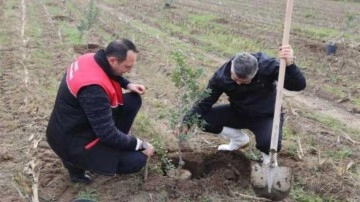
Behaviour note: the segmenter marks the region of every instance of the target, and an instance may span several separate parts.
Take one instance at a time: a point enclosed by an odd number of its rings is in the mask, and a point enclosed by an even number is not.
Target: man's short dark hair
[[[115,57],[121,62],[125,60],[127,56],[127,53],[130,49],[131,50],[136,53],[138,53],[138,51],[136,48],[135,44],[131,41],[123,38],[124,39],[118,39],[113,41],[109,43],[105,50],[105,53],[107,57]]]

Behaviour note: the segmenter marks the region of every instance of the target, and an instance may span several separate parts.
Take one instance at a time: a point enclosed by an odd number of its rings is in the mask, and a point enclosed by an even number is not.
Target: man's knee
[[[262,152],[266,153],[267,154],[269,153],[270,149],[271,142],[257,142],[256,147],[256,148]],[[278,144],[277,152],[280,152],[282,147],[281,139],[280,141],[279,139]]]
[[[202,126],[204,127],[198,126],[205,132],[211,133],[215,134],[219,134],[223,129],[223,126],[221,126],[213,124],[211,124],[207,123]]]
[[[147,159],[146,155],[143,154],[139,152],[137,152],[132,156],[131,160],[124,165],[119,165],[117,172],[119,174],[129,174],[138,172],[146,165]]]
[[[132,108],[130,109],[135,110],[138,111],[142,104],[142,99],[140,95],[136,93],[132,92],[124,94],[125,104],[126,106]]]

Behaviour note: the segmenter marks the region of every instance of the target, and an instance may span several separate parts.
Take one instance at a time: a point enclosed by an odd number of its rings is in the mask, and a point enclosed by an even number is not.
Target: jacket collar
[[[100,50],[95,53],[94,58],[96,62],[110,78],[116,81],[118,80],[118,76],[117,76],[113,73],[112,68],[109,63],[105,54],[105,52],[104,50]]]
[[[234,83],[234,82],[231,78],[231,61],[232,61],[234,57],[233,57],[227,61],[223,64],[224,69],[223,70],[223,74],[224,82],[227,83]]]

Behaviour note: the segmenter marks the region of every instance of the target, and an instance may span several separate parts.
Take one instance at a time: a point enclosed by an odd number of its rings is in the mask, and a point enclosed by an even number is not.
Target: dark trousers
[[[124,103],[124,111],[123,115],[120,119],[116,125],[121,132],[128,134],[142,103],[141,96],[136,93],[126,93],[123,95]],[[117,151],[117,156],[119,156],[119,161],[116,171],[117,174],[128,174],[137,172],[141,170],[145,166],[147,158],[142,152],[138,151]],[[85,173],[85,169],[78,167],[74,165],[69,162],[63,162],[64,166],[68,169],[70,174],[81,175]]]
[[[126,93],[123,95],[124,101],[124,115],[119,122],[118,126],[119,130],[125,133],[129,133],[130,129],[139,110],[142,104],[142,100],[140,95],[136,93],[130,92],[132,93]],[[145,166],[147,158],[142,152],[136,151],[121,151],[121,156],[117,171],[118,174],[128,174],[137,172],[141,170],[141,168]]]
[[[127,93],[123,94],[124,106],[124,112],[122,117],[120,117],[120,119],[116,125],[117,125],[118,129],[124,133],[128,134],[136,116],[142,104],[142,101],[141,96],[136,93],[130,92],[132,93]]]
[[[256,141],[256,148],[265,153],[268,154],[270,148],[272,128],[273,120],[273,116],[256,117],[252,117],[245,114],[242,114],[233,109],[229,104],[214,106],[207,114],[203,115],[203,117],[207,124],[204,128],[204,131],[212,133],[219,134],[222,130],[224,126],[232,128],[241,129],[248,129],[254,133]],[[281,113],[279,134],[278,145],[278,151],[282,150],[281,149],[282,134],[283,118],[283,113]]]

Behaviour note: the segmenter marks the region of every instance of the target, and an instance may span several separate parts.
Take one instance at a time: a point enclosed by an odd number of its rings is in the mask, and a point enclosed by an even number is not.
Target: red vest
[[[100,86],[104,89],[110,100],[111,107],[114,108],[118,107],[118,105],[123,105],[123,96],[121,87],[119,82],[113,80],[109,77],[107,75],[103,70],[96,62],[94,58],[94,53],[89,53],[79,57],[75,62],[73,62],[67,70],[66,82],[69,89],[73,96],[77,97],[78,92],[82,87],[95,84]]]

